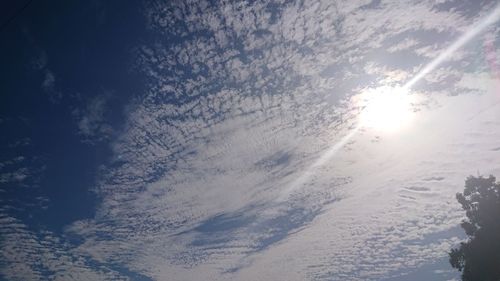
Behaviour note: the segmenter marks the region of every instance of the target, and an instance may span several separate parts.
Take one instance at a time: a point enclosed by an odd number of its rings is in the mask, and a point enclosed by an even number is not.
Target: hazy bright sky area
[[[465,237],[459,225],[464,215],[454,195],[462,190],[467,175],[500,175],[500,8],[497,1],[441,0],[407,1],[398,0],[208,1],[20,1],[1,2],[0,8],[0,280],[242,280],[435,281],[458,280],[458,273],[449,266],[447,252]]]

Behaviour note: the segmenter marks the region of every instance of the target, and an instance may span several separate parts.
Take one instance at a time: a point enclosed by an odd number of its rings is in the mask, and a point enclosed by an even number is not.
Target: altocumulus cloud
[[[2,246],[7,266],[2,272],[13,279],[40,279],[47,274],[56,279],[125,279],[128,271],[157,280],[380,280],[440,259],[459,238],[446,232],[460,221],[453,199],[458,183],[471,167],[491,170],[491,151],[500,135],[498,114],[494,111],[459,113],[466,107],[482,108],[498,98],[486,87],[474,87],[472,80],[494,85],[485,65],[474,56],[480,43],[462,50],[417,85],[415,92],[421,96],[421,103],[411,105],[421,118],[413,132],[396,139],[363,131],[338,152],[335,159],[321,167],[301,186],[283,197],[283,191],[356,124],[360,109],[349,101],[362,91],[376,87],[401,85],[491,8],[493,3],[454,9],[454,2],[416,1],[304,1],[300,3],[257,1],[212,4],[206,1],[158,2],[145,3],[145,18],[155,34],[154,43],[136,47],[136,68],[147,77],[147,91],[128,106],[126,125],[112,145],[114,160],[102,170],[95,192],[100,199],[95,218],[73,222],[60,237],[53,233],[34,234],[14,218],[2,217],[9,232]],[[99,104],[91,103],[88,116],[99,116]],[[89,121],[81,129],[99,130]],[[35,261],[43,252],[41,264]],[[427,133],[425,140],[417,137]]]

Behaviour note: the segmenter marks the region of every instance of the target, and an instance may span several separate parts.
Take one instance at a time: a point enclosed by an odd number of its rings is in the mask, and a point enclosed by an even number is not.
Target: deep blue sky
[[[1,31],[2,41],[1,61],[2,67],[0,107],[2,132],[1,142],[3,162],[19,154],[27,159],[31,169],[35,170],[32,180],[37,182],[38,187],[16,188],[7,188],[7,195],[2,199],[21,201],[28,204],[35,194],[51,198],[46,209],[28,208],[17,215],[56,231],[73,220],[92,216],[97,199],[89,189],[94,185],[98,167],[106,162],[109,156],[108,140],[115,136],[110,134],[108,139],[91,143],[83,141],[82,136],[78,134],[77,119],[72,112],[79,109],[93,98],[107,92],[111,95],[104,118],[118,132],[124,119],[124,107],[128,100],[142,90],[142,77],[131,69],[133,47],[148,39],[140,3],[125,3],[109,1],[70,2],[66,1],[33,1],[20,13],[14,13],[20,9],[13,3],[1,9],[17,16]],[[13,144],[24,138],[30,140],[28,145],[11,148]],[[49,70],[54,79],[47,87],[42,86]]]

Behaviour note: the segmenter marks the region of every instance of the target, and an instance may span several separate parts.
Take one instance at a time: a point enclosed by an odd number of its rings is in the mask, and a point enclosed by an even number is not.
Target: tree
[[[461,226],[469,238],[460,244],[458,248],[452,249],[449,254],[451,266],[462,272],[462,281],[500,281],[500,183],[497,183],[495,177],[491,176],[486,178],[481,176],[477,177],[470,176],[466,179],[464,192],[456,195],[458,201],[466,213],[467,218],[462,221]]]

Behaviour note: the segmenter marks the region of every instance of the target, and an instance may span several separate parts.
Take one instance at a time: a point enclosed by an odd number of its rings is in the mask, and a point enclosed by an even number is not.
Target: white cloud
[[[356,109],[347,103],[338,103],[366,86],[371,76],[377,77],[376,83],[402,83],[411,77],[423,62],[417,59],[409,70],[393,65],[381,65],[367,72],[364,67],[372,52],[384,46],[387,39],[400,34],[418,30],[457,33],[470,24],[463,16],[433,10],[430,4],[384,3],[380,9],[358,10],[366,2],[346,5],[317,2],[303,5],[287,5],[274,11],[261,4],[250,6],[238,3],[215,8],[202,2],[184,4],[164,10],[152,9],[149,15],[153,28],[181,36],[190,32],[204,32],[207,36],[183,40],[166,50],[162,45],[145,46],[140,49],[140,65],[153,81],[149,93],[130,111],[128,127],[113,147],[120,167],[106,170],[98,192],[104,198],[95,221],[83,228],[75,224],[70,230],[88,238],[80,249],[86,254],[108,262],[120,260],[128,267],[159,280],[169,277],[180,280],[197,278],[243,280],[285,277],[289,280],[319,279],[374,280],[393,272],[422,265],[430,260],[441,258],[458,238],[444,237],[424,242],[428,234],[448,230],[459,222],[460,216],[453,197],[470,166],[454,164],[453,170],[446,168],[447,163],[461,163],[466,156],[468,164],[481,162],[475,153],[467,154],[448,148],[462,131],[448,130],[423,142],[406,142],[428,133],[425,122],[420,131],[397,139],[383,137],[374,144],[369,132],[365,132],[338,154],[334,161],[318,170],[307,185],[294,191],[286,202],[280,203],[274,199],[328,148],[336,142],[354,121]],[[485,135],[466,139],[472,143],[493,141],[494,137]],[[426,112],[434,118],[457,111],[444,107],[439,114]],[[423,181],[436,174],[445,178],[440,182]],[[319,76],[326,67],[334,70],[325,77]],[[113,235],[111,239],[100,237],[99,231]],[[443,49],[448,41],[439,42],[435,50]],[[433,125],[449,126],[446,118]],[[349,78],[344,75],[347,70],[353,73]],[[406,42],[406,49],[416,43]],[[336,102],[329,102],[331,96],[336,97]]]
[[[83,109],[76,108],[72,113],[77,122],[78,130],[79,128],[78,134],[82,136],[84,142],[93,143],[109,139],[114,132],[113,129],[106,119],[106,114],[109,109],[110,94],[103,94],[92,98]]]
[[[420,43],[416,40],[412,38],[405,38],[404,40],[400,42],[395,45],[391,46],[387,51],[391,53],[398,52],[398,51],[407,50],[419,44]]]
[[[2,236],[2,240],[0,243],[0,255],[2,262],[0,266],[0,271],[4,277],[10,280],[103,280],[130,280],[115,271],[75,254],[70,245],[65,242],[55,234],[47,231],[40,231],[34,232],[16,218],[7,215],[2,212],[0,215],[0,232]]]
[[[45,69],[44,74],[44,79],[42,83],[42,88],[49,96],[50,101],[54,103],[58,103],[62,97],[62,93],[58,90],[56,88],[56,78],[53,72],[48,69]]]
[[[282,192],[355,125],[359,109],[349,101],[362,90],[390,84],[403,84],[458,34],[470,26],[472,20],[460,14],[434,10],[435,1],[421,2],[386,1],[371,10],[365,6],[371,1],[336,3],[329,1],[307,1],[303,4],[227,3],[215,6],[203,1],[166,2],[150,4],[145,11],[151,30],[159,33],[158,43],[137,48],[137,66],[149,78],[148,91],[130,105],[126,126],[113,144],[114,161],[102,170],[96,192],[102,200],[94,219],[76,222],[67,228],[66,234],[80,237],[83,242],[67,251],[74,255],[105,264],[116,264],[158,280],[258,280],[262,279],[311,280],[376,280],[442,257],[459,238],[445,234],[460,221],[461,215],[453,199],[463,179],[477,168],[486,173],[500,167],[491,167],[500,130],[496,110],[478,111],[496,99],[487,88],[474,89],[481,94],[450,97],[450,89],[470,90],[473,85],[486,81],[484,76],[464,72],[454,64],[446,65],[455,78],[449,81],[441,74],[420,83],[447,82],[446,90],[418,90],[424,101],[415,106],[419,118],[413,129],[394,136],[378,135],[364,129],[330,161],[318,168],[305,184],[293,190],[285,200],[279,201]],[[106,101],[98,97],[83,111],[76,112],[81,134],[89,138],[107,135],[103,119]],[[417,45],[410,60],[401,61],[398,51]],[[428,45],[427,33],[447,35],[432,46]],[[465,64],[475,60],[464,51],[453,60]],[[160,42],[169,36],[175,37],[167,47]],[[397,42],[403,34],[415,39]]]

